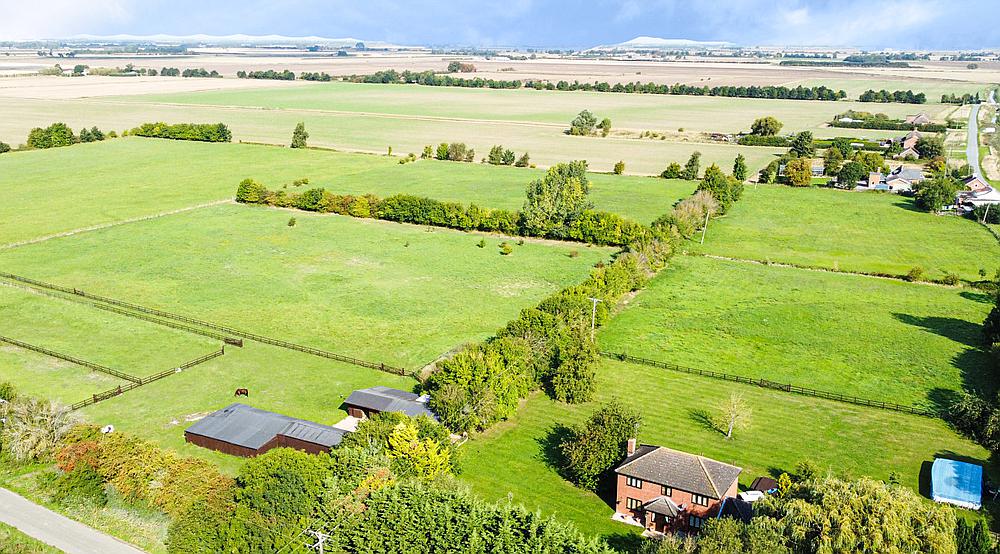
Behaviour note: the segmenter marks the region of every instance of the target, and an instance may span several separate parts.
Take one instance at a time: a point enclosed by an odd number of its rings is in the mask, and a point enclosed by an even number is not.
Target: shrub
[[[947,271],[941,281],[943,283],[950,286],[954,286],[960,284],[960,279],[958,275]]]
[[[515,167],[528,167],[530,164],[530,160],[529,155],[526,151],[515,163]]]
[[[294,227],[296,224],[297,223],[296,218],[293,217],[288,220],[287,225],[289,227]]]
[[[790,139],[783,136],[760,136],[751,134],[740,137],[737,142],[739,145],[746,146],[788,147],[790,144]]]
[[[33,461],[44,461],[51,457],[63,438],[70,430],[76,422],[76,417],[65,407],[46,400],[41,400],[19,396],[6,408],[5,421],[0,432],[0,442],[4,451],[20,462]]]
[[[65,504],[76,501],[81,501],[103,507],[107,501],[103,479],[93,468],[81,465],[71,471],[58,474],[53,480],[49,488],[52,499],[58,503]]]
[[[485,239],[481,239],[477,244],[477,247],[481,248],[485,248],[486,244],[486,243]]]
[[[11,151],[11,148],[9,144],[2,142],[0,142],[0,154],[6,153]]]
[[[27,147],[31,149],[43,149],[67,146],[77,143],[78,139],[70,128],[65,123],[57,122],[45,128],[33,128],[29,133],[26,143]]]
[[[625,163],[622,161],[620,161],[614,164],[613,173],[616,175],[622,175],[625,169]]]
[[[675,162],[671,162],[667,167],[661,174],[661,178],[672,179],[677,179],[681,178],[682,169],[679,163]]]
[[[290,147],[293,148],[304,148],[307,146],[307,142],[309,135],[306,130],[303,122],[299,122],[293,131]]]
[[[499,246],[500,254],[503,255],[510,255],[513,251],[513,247],[506,242],[502,242]]]
[[[751,124],[751,134],[762,137],[775,136],[784,125],[774,117],[768,116],[766,117],[758,118]]]
[[[803,187],[810,186],[812,181],[811,162],[810,158],[795,158],[788,161],[785,167],[784,174],[786,182],[792,186]]]
[[[906,280],[912,282],[917,282],[923,280],[924,276],[924,269],[918,266],[915,266],[908,271],[905,277]]]
[[[696,150],[690,157],[683,170],[681,173],[681,177],[685,179],[692,180],[697,179],[699,174],[699,168],[701,153]]]

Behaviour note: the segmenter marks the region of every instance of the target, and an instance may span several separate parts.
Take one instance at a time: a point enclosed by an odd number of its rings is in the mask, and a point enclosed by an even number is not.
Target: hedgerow
[[[515,236],[530,236],[565,239],[601,245],[621,246],[651,239],[652,233],[648,227],[612,213],[587,210],[565,228],[528,229],[526,225],[524,213],[519,211],[483,208],[473,204],[468,205],[405,194],[394,195],[383,199],[373,195],[336,195],[322,188],[310,189],[300,193],[282,190],[272,191],[265,186],[251,179],[246,179],[237,187],[236,200],[241,203],[267,205],[364,218],[371,218],[404,223],[437,226],[467,231],[472,230],[505,234]]]

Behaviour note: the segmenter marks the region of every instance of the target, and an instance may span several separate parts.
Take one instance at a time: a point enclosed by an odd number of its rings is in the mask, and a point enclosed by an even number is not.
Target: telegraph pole
[[[596,321],[596,309],[597,303],[602,302],[602,300],[592,297],[588,297],[592,302],[592,315],[591,336],[592,340],[594,340]]]
[[[317,542],[309,547],[321,554],[324,554],[325,546],[325,542],[331,538],[331,535],[324,533],[321,531],[310,531],[305,532],[308,534],[316,538]]]

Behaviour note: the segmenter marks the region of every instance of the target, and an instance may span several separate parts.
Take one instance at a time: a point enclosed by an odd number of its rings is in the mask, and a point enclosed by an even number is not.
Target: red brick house
[[[637,448],[634,440],[629,440],[628,457],[616,468],[616,519],[641,526],[650,531],[660,533],[676,530],[699,530],[707,519],[716,515],[725,497],[735,497],[738,491],[738,478],[743,469],[707,458],[658,446],[642,445]]]

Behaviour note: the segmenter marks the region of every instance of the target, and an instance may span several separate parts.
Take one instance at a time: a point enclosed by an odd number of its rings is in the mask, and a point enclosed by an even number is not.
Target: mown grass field
[[[950,399],[957,390],[974,389],[990,393],[994,388],[991,356],[980,349],[980,326],[992,304],[985,293],[885,279],[681,256],[605,328],[598,339],[602,350],[629,354],[701,369],[712,370],[873,399],[932,408]]]
[[[610,499],[579,489],[561,477],[552,465],[553,440],[558,441],[561,427],[583,422],[601,403],[614,398],[642,412],[644,418],[639,437],[641,443],[662,445],[737,464],[744,469],[739,481],[744,488],[756,477],[794,470],[795,463],[808,458],[834,474],[856,477],[863,475],[886,480],[893,471],[904,485],[921,491],[921,473],[935,455],[959,455],[984,462],[988,455],[984,449],[955,435],[942,421],[858,407],[607,360],[598,369],[597,398],[592,402],[573,406],[555,402],[541,395],[533,396],[513,419],[463,445],[463,471],[460,478],[486,499],[508,499],[569,519],[586,531],[613,538],[635,533],[635,528],[611,521]],[[737,432],[731,441],[706,421],[718,413],[718,406],[733,393],[740,393],[753,412],[749,429]]]
[[[310,179],[310,186],[321,186],[338,193],[389,195],[407,193],[495,208],[518,209],[524,204],[526,184],[543,175],[544,170],[425,160],[401,166],[396,158],[315,150],[301,150],[242,144],[211,144],[139,138],[123,138],[56,149],[9,153],[0,157],[0,186],[7,198],[0,206],[0,245],[52,234],[233,198],[239,181],[250,176],[276,189],[302,178]],[[674,203],[694,191],[694,182],[597,174],[591,174],[594,206],[646,223],[667,212]]]
[[[527,241],[508,256],[500,255],[497,244],[515,239],[336,216],[238,205],[223,205],[51,240],[0,252],[0,266],[6,271],[127,300],[363,358],[412,369],[429,362],[442,353],[466,341],[483,338],[527,307],[564,286],[581,281],[596,262],[609,259],[612,249]],[[293,228],[286,224],[292,216],[298,221]]]
[[[760,185],[747,187],[743,199],[723,218],[711,223],[704,247],[692,242],[688,247],[694,251],[728,257],[794,264],[846,271],[905,275],[911,268],[920,267],[928,278],[939,279],[949,272],[969,280],[980,280],[979,269],[985,269],[990,276],[1000,265],[1000,245],[986,230],[972,221],[952,216],[938,216],[918,210],[910,198],[890,194],[849,192],[823,188],[796,188]]]

